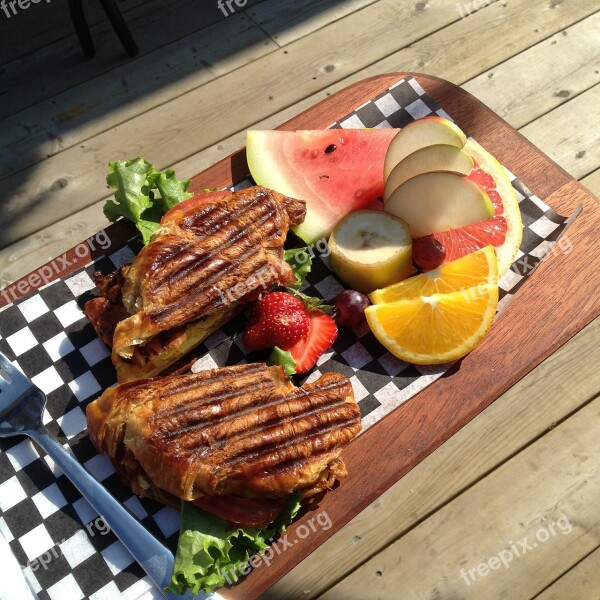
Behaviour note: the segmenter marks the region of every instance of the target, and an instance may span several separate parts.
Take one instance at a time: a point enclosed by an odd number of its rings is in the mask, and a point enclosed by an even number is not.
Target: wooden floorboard
[[[17,15],[13,15],[5,20],[3,14],[0,29],[0,67],[18,58],[69,37],[75,39],[75,30],[69,14],[67,3],[54,3],[44,0],[35,5],[30,5],[29,9],[18,11]],[[95,27],[107,18],[99,2],[90,2],[85,4],[85,13],[87,22],[90,26]],[[117,5],[127,23],[129,16],[129,10],[143,4],[145,0],[117,0]]]
[[[207,83],[246,64],[250,63],[276,49],[277,45],[244,13],[233,15],[225,21],[209,26],[133,61],[125,61],[107,72],[0,121],[3,133],[0,145],[0,178],[19,171],[75,146],[75,154],[84,154],[87,140],[149,110],[185,94],[194,88]],[[147,130],[147,136],[160,133],[160,126],[156,123]],[[195,109],[198,119],[203,118],[202,102]]]
[[[546,39],[465,83],[463,87],[493,109],[498,114],[516,128],[520,128],[572,99],[600,82],[600,36],[596,34],[600,29],[600,11]]]
[[[535,600],[572,600],[596,599],[600,597],[600,547],[598,547],[570,569],[548,587],[539,594],[535,596]]]
[[[600,143],[600,84],[597,85],[521,129],[522,133],[537,146],[545,152],[575,178],[581,178],[599,167],[600,157],[598,150]],[[559,128],[556,123],[561,123]]]
[[[129,62],[136,63],[140,58],[168,44],[202,29],[213,23],[226,20],[224,16],[216,7],[216,3],[206,3],[207,8],[200,9],[197,0],[178,0],[170,2],[159,0],[149,0],[131,8],[127,13],[127,24],[139,47],[139,56],[132,58],[127,56],[119,42],[114,30],[108,21],[104,20],[89,28],[98,52],[91,61],[83,56],[77,39],[74,34],[47,45],[3,65],[0,75],[0,88],[10,91],[1,97],[0,108],[0,118],[45,100]],[[261,0],[247,0],[249,6]]]
[[[255,20],[257,24],[281,46],[285,45],[310,34],[324,26],[376,2],[376,0],[268,0],[259,4],[248,11],[249,15]],[[335,46],[336,40],[332,39],[330,47]],[[327,53],[328,47],[324,47],[322,52]]]
[[[600,169],[597,169],[582,179],[581,182],[584,185],[598,197],[600,197]]]
[[[381,548],[389,545],[445,506],[451,499],[463,493],[560,421],[587,402],[600,388],[600,381],[589,378],[577,378],[578,373],[592,371],[600,358],[600,320],[596,320],[494,403],[380,497],[378,501],[365,510],[279,582],[264,596],[263,600],[314,598],[357,569]],[[467,521],[460,521],[467,530],[470,526]]]

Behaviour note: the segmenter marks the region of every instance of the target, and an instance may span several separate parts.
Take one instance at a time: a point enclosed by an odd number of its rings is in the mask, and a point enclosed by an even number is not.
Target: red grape
[[[351,328],[359,325],[365,318],[364,311],[369,306],[370,302],[367,296],[355,290],[345,290],[336,296],[334,301],[336,316],[336,320],[340,325]]]
[[[414,240],[412,250],[413,261],[424,271],[428,271],[436,268],[444,262],[446,255],[446,251],[441,242],[430,235],[424,237]]]

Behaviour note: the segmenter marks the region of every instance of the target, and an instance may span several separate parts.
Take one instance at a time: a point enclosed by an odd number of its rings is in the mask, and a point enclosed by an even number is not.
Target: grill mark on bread
[[[183,413],[187,421],[180,425],[178,430],[163,434],[168,438],[183,437],[190,432],[200,436],[204,433],[210,434],[227,424],[232,427],[217,439],[227,439],[231,441],[239,436],[251,436],[267,427],[265,423],[282,422],[288,417],[293,419],[299,416],[312,414],[336,404],[345,404],[337,395],[332,398],[325,393],[348,386],[347,381],[337,380],[318,388],[317,393],[310,394],[310,391],[296,390],[287,395],[281,394],[272,386],[271,397],[265,400],[264,395],[259,393],[266,390],[261,381],[250,387],[243,387],[241,396],[238,389],[215,395],[208,394],[207,401],[192,403],[157,412],[155,424],[158,432],[162,430],[160,421],[169,419],[169,426],[173,426],[171,419],[174,415]],[[254,427],[243,430],[237,437],[235,433],[234,422],[252,413],[256,413],[257,423]],[[287,406],[286,415],[270,409]],[[227,400],[243,400],[242,407],[233,405],[234,401],[227,404]]]
[[[172,275],[167,276],[164,281],[159,282],[151,288],[151,292],[156,292],[166,286],[171,285],[187,277],[199,269],[205,266],[219,257],[226,256],[232,261],[241,258],[236,255],[236,251],[244,246],[234,246],[232,257],[225,252],[241,239],[247,239],[249,232],[254,233],[253,237],[257,237],[255,230],[273,217],[278,211],[275,202],[259,205],[256,217],[242,228],[233,228],[224,240],[220,240],[207,253],[198,254],[184,269],[179,269]],[[196,236],[195,243],[200,243],[219,232],[227,229],[228,225],[241,216],[248,216],[249,208],[258,203],[255,199],[250,207],[244,206],[227,220],[221,219],[215,231],[201,236]],[[270,229],[278,235],[278,230],[271,224]],[[261,248],[257,247],[257,251]]]
[[[289,402],[285,396],[280,396],[259,404],[255,402],[249,402],[235,412],[218,416],[212,416],[206,413],[200,415],[197,419],[192,416],[193,421],[188,424],[181,426],[179,430],[169,437],[178,437],[181,446],[190,450],[198,445],[197,436],[211,440],[211,447],[216,448],[258,435],[275,426],[281,426],[299,419],[308,418],[321,411],[325,412],[346,404],[343,400],[327,398],[318,403],[302,404]],[[251,423],[244,423],[244,418],[250,415],[254,416]]]
[[[360,428],[359,418],[356,417],[350,421],[339,421],[318,429],[318,431],[308,430],[302,435],[287,439],[283,443],[275,442],[269,445],[238,456],[227,462],[227,467],[230,472],[230,476],[245,479],[267,472],[274,473],[280,470],[282,465],[287,464],[286,469],[290,470],[302,466],[305,461],[314,459],[315,457],[337,451],[338,456],[342,447],[354,437]]]
[[[210,301],[204,303],[204,309],[207,314],[213,312],[218,308],[224,308],[228,303],[224,301],[219,289],[211,284],[223,280],[223,278],[240,266],[236,263],[232,263],[214,273],[215,274],[205,279],[204,285],[199,286],[193,286],[193,291],[186,294],[186,304],[193,303],[208,292],[212,292]],[[181,303],[172,303],[164,307],[154,310],[150,315],[150,323],[157,325],[168,320],[173,314],[185,309],[185,306]],[[253,272],[270,264],[266,261],[261,262],[260,249],[256,246],[250,246],[239,258],[240,261],[247,261],[246,268]],[[273,270],[273,280],[276,274]],[[251,260],[255,258],[259,260]]]

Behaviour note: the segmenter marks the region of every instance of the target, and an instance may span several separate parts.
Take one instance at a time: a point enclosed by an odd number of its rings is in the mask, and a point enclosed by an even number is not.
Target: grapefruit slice
[[[486,283],[463,290],[445,294],[421,295],[388,303],[370,305],[365,311],[366,318],[372,331],[377,338],[389,351],[402,360],[418,364],[442,364],[461,358],[478,345],[488,332],[493,322],[498,302],[498,286]]]
[[[491,218],[451,230],[432,234],[446,249],[446,262],[453,261],[488,245],[494,246],[497,252],[499,277],[503,275],[510,267],[515,259],[522,240],[522,222],[516,194],[505,170],[495,158],[473,140],[468,140],[463,149],[473,158],[475,165],[468,178],[485,189],[494,207],[494,214]]]
[[[378,304],[442,293],[449,293],[466,289],[483,284],[497,284],[498,276],[498,266],[495,252],[492,246],[487,246],[482,249],[451,262],[444,264],[436,269],[414,276],[384,288],[372,292],[369,297],[374,304]]]
[[[353,210],[369,208],[384,192],[383,167],[387,150],[398,129],[331,129],[308,131],[248,131],[246,151],[249,169],[256,183],[275,190],[285,195],[307,201],[307,214],[304,222],[295,229],[295,233],[309,244],[329,235],[338,221]]]

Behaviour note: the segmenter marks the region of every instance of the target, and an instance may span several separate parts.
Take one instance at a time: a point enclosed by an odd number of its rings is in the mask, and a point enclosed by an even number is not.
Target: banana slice
[[[330,257],[330,266],[339,278],[353,289],[366,293],[404,279],[413,273],[412,258],[412,244],[409,226],[403,220],[388,213],[376,210],[358,210],[350,213],[336,225],[329,239]]]

